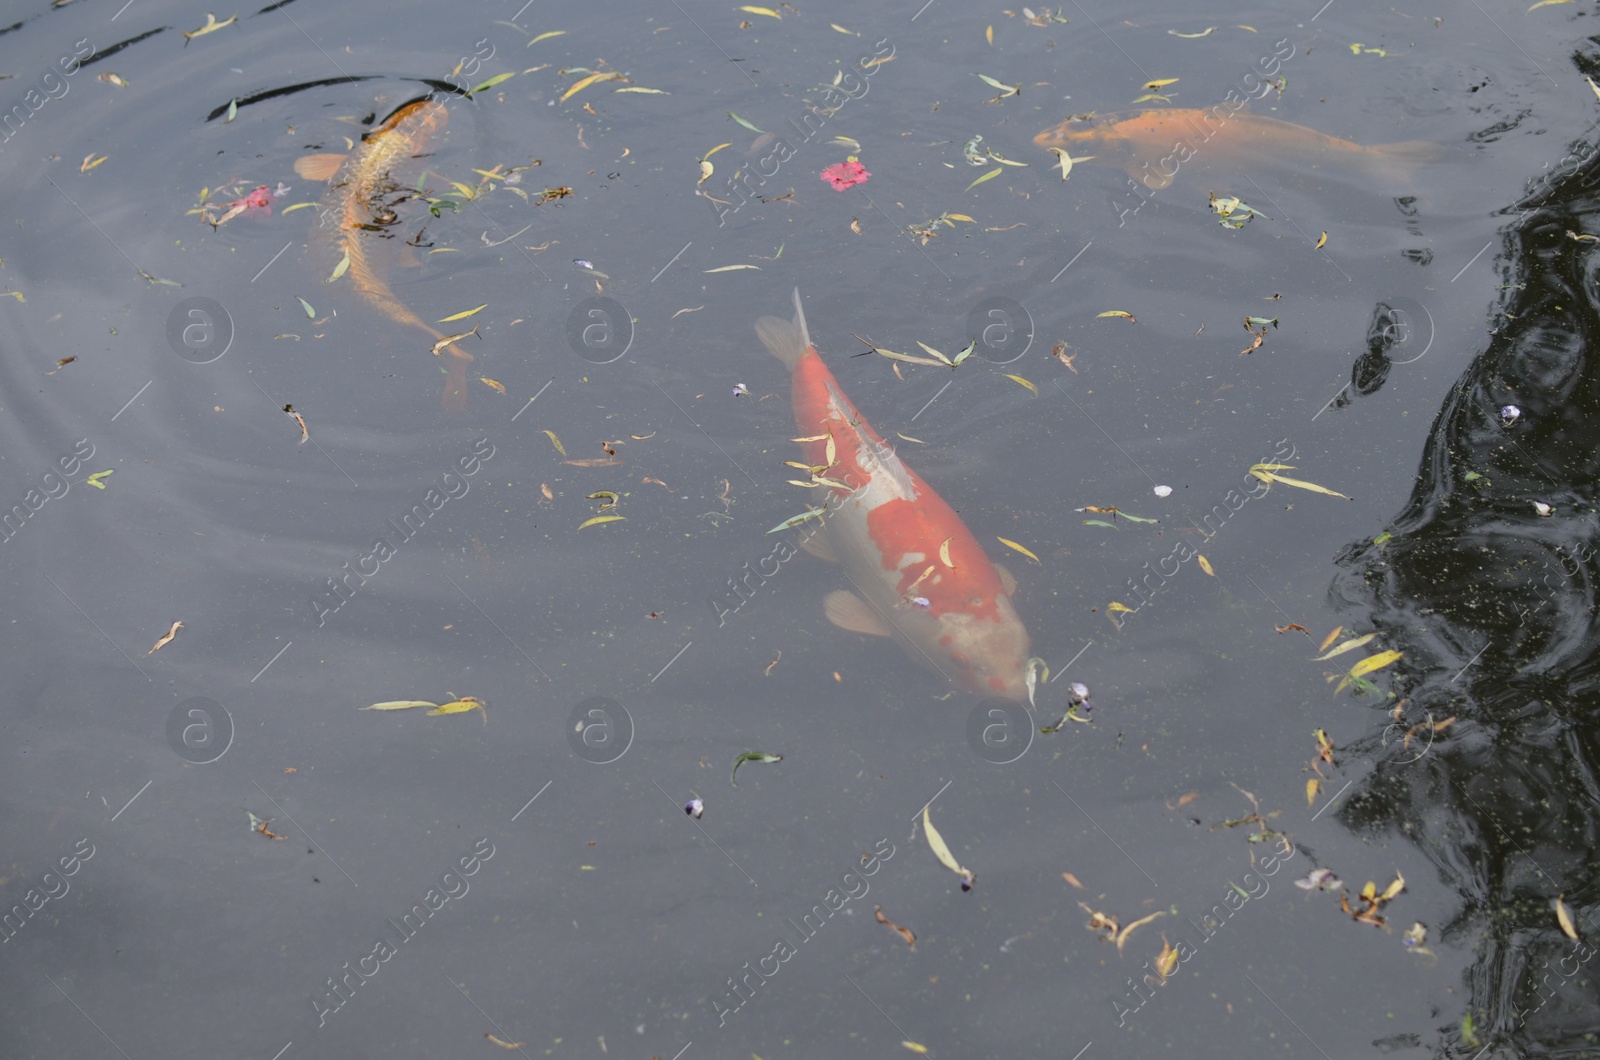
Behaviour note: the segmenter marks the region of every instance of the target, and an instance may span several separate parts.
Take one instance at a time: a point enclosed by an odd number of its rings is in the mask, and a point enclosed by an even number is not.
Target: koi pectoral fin
[[[1007,596],[1016,596],[1018,583],[1014,575],[1004,566],[1000,564],[994,564],[995,568],[1000,578],[1004,590]]]
[[[849,591],[837,590],[827,594],[824,601],[824,616],[833,624],[842,629],[870,635],[888,637],[892,635],[892,631],[886,621],[865,602]]]
[[[323,182],[332,179],[346,159],[348,155],[336,153],[304,155],[294,163],[294,170],[301,179]]]

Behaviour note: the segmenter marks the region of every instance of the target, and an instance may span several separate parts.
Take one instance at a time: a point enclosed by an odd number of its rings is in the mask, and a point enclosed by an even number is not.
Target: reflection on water
[[[1353,544],[1340,555],[1335,591],[1361,628],[1376,629],[1404,652],[1404,725],[1425,724],[1408,745],[1386,729],[1379,769],[1340,812],[1347,825],[1366,833],[1403,832],[1423,850],[1462,899],[1452,921],[1436,927],[1444,940],[1477,945],[1477,963],[1469,977],[1471,1028],[1442,1027],[1443,1040],[1462,1050],[1494,1045],[1497,1055],[1573,1055],[1591,1049],[1600,1019],[1588,944],[1565,937],[1552,904],[1563,894],[1583,938],[1600,929],[1591,874],[1600,854],[1595,812],[1600,792],[1596,633],[1597,584],[1595,491],[1600,464],[1600,362],[1589,355],[1600,329],[1595,283],[1600,267],[1593,230],[1600,211],[1600,158],[1591,144],[1577,144],[1565,165],[1521,203],[1502,250],[1503,293],[1491,341],[1450,391],[1422,455],[1412,498],[1379,540]],[[1378,306],[1370,353],[1356,367],[1356,387],[1366,393],[1383,383],[1386,307]],[[1459,719],[1435,739],[1426,723]]]

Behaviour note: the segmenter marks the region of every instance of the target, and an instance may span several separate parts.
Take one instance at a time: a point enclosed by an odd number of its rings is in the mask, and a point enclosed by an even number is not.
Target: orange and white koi
[[[474,359],[399,300],[367,254],[369,240],[397,223],[390,205],[400,190],[390,173],[399,163],[423,153],[428,143],[443,129],[449,113],[443,104],[430,100],[418,100],[402,106],[364,137],[361,146],[352,154],[311,154],[296,161],[294,169],[303,180],[326,180],[334,197],[333,209],[323,210],[321,226],[338,225],[338,247],[349,259],[348,273],[358,291],[376,308],[393,320],[425,331],[434,341],[435,356],[447,348],[451,357],[443,398],[444,407],[451,411],[465,410],[468,391],[466,366]]]
[[[895,639],[913,659],[933,667],[968,692],[1020,701],[1029,697],[1026,685],[1030,637],[1011,600],[1017,584],[1007,572],[992,563],[957,513],[883,440],[849,400],[811,342],[797,289],[793,321],[764,316],[755,324],[762,343],[791,370],[794,417],[803,437],[804,462],[835,483],[824,487],[832,494],[823,528],[804,542],[806,550],[839,564],[857,592],[833,591],[825,599],[825,617],[839,628]]]

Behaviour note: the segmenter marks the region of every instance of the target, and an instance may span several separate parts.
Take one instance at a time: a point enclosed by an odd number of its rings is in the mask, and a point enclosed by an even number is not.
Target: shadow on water
[[[1375,629],[1403,653],[1396,723],[1368,743],[1380,766],[1341,810],[1342,822],[1361,835],[1400,834],[1415,843],[1462,899],[1448,924],[1433,926],[1437,938],[1478,947],[1467,985],[1471,1024],[1442,1028],[1441,1055],[1471,1055],[1487,1045],[1498,1055],[1590,1055],[1600,1028],[1591,939],[1600,926],[1592,867],[1600,858],[1595,811],[1600,792],[1600,696],[1596,614],[1600,569],[1595,491],[1600,475],[1600,365],[1590,353],[1600,328],[1595,282],[1600,266],[1591,232],[1600,213],[1600,158],[1592,131],[1512,209],[1501,255],[1502,293],[1489,343],[1450,390],[1422,454],[1411,499],[1381,535],[1342,550],[1332,592],[1355,630]],[[1384,380],[1385,306],[1375,312],[1371,348],[1355,367],[1354,387],[1367,394]],[[1580,940],[1565,936],[1553,904],[1563,895]]]

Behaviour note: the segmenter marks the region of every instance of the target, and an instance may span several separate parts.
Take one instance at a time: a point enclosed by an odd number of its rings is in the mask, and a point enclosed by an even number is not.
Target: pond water
[[[300,4],[207,13],[163,0],[14,6],[0,39],[8,232],[0,266],[6,690],[0,712],[0,1020],[8,1056],[705,1056],[1586,1055],[1600,1026],[1589,946],[1596,904],[1595,477],[1596,100],[1592,5],[1242,7],[763,4]],[[1049,673],[1027,707],[970,693],[886,641],[829,624],[824,599],[851,586],[841,569],[796,549],[831,487],[809,488],[785,367],[763,350],[755,319],[790,313],[795,288],[835,386],[1016,579],[1015,607]],[[837,191],[819,175],[854,158],[868,176]],[[1058,725],[1081,681],[1093,706]]]

